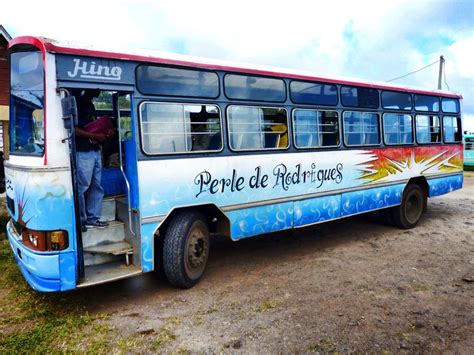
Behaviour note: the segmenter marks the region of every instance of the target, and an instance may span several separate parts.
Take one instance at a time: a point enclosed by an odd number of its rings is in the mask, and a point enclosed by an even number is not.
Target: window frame
[[[380,110],[381,106],[381,92],[382,90],[378,88],[369,87],[365,86],[361,86],[345,84],[341,84],[339,87],[338,94],[340,97],[340,103],[342,107],[347,108],[357,109],[366,112],[368,112],[363,110]],[[345,105],[343,102],[343,97],[342,92],[343,88],[355,88],[357,89],[362,88],[360,89],[375,90],[377,93],[377,103],[378,103],[377,107],[367,107],[357,106]],[[353,111],[352,109],[351,112]]]
[[[222,78],[223,88],[222,90],[226,99],[230,101],[247,102],[263,102],[267,103],[272,104],[272,103],[283,104],[287,101],[288,97],[288,90],[285,78],[281,77],[277,77],[260,75],[251,74],[247,73],[231,72],[225,72]],[[226,91],[226,77],[230,75],[251,77],[254,77],[266,79],[270,79],[279,80],[283,82],[284,92],[284,99],[280,101],[265,100],[259,99],[247,99],[233,98],[229,96]],[[251,106],[253,105],[248,105]]]
[[[451,115],[447,114],[449,115],[443,115],[442,118],[442,142],[445,144],[462,144],[463,140],[462,123],[462,119],[460,115],[453,114]],[[444,122],[447,117],[456,119],[456,122],[461,124],[461,126],[458,126],[459,132],[460,130],[461,140],[456,141],[456,140],[450,142],[446,141],[446,138],[444,126]]]
[[[415,143],[415,133],[414,122],[412,113],[402,112],[383,112],[382,118],[383,140],[384,145],[389,146],[405,146],[414,145]],[[387,114],[398,115],[405,115],[410,116],[411,120],[411,125],[412,141],[408,143],[387,143],[385,139],[385,127],[384,120],[385,122],[385,117]]]
[[[213,154],[222,152],[224,149],[224,136],[223,127],[222,110],[220,106],[216,103],[189,102],[180,102],[164,101],[144,100],[139,103],[138,108],[139,137],[140,141],[140,147],[143,154],[150,157],[155,156],[179,155],[198,154]],[[218,108],[219,114],[221,144],[220,150],[206,150],[194,151],[172,152],[154,153],[150,153],[145,150],[144,145],[143,132],[144,134],[142,123],[143,123],[142,116],[142,106],[147,104],[155,104],[178,105],[199,105],[214,106]]]
[[[135,84],[137,91],[146,96],[164,97],[171,98],[188,98],[200,100],[210,100],[219,98],[222,92],[221,87],[221,82],[219,74],[217,71],[200,68],[192,67],[187,67],[168,65],[163,65],[152,63],[141,63],[136,66],[135,71]],[[164,68],[173,69],[177,69],[200,72],[206,72],[215,74],[217,78],[217,83],[218,91],[216,96],[212,97],[203,96],[179,95],[160,94],[154,93],[149,93],[142,91],[139,84],[138,75],[138,71],[140,67],[147,67],[145,66],[152,67]]]
[[[461,110],[461,104],[459,98],[447,97],[440,96],[440,112],[447,115],[448,116],[457,116],[460,114]],[[450,100],[455,100],[457,103],[457,111],[455,112],[445,111],[443,108],[443,100],[447,99],[446,100],[452,99]]]
[[[433,95],[421,94],[414,93],[413,98],[413,108],[416,112],[425,113],[437,113],[439,117],[439,113],[441,112],[441,107],[442,101],[440,97],[438,96]],[[416,108],[416,97],[418,96],[433,97],[438,99],[438,109],[437,111],[427,110],[420,110]]]
[[[8,53],[8,60],[9,66],[7,66],[8,78],[8,104],[9,110],[8,129],[6,130],[8,133],[8,155],[38,158],[42,158],[46,156],[47,152],[47,128],[46,121],[47,123],[46,101],[47,103],[46,94],[46,62],[40,49],[32,45],[28,45],[24,48],[19,49],[15,48]],[[14,147],[13,136],[10,131],[16,127],[11,124],[11,116],[16,108],[13,104],[12,86],[12,55],[17,54],[18,53],[39,53],[42,68],[41,69],[43,85],[42,84],[43,94],[43,106],[41,110],[43,111],[43,129],[42,129],[44,140],[43,150],[39,153],[37,152],[27,153],[29,152],[13,151],[12,148]],[[15,113],[15,123],[17,118]],[[5,151],[5,141],[3,149]]]
[[[261,106],[255,105],[242,105],[231,103],[226,106],[225,112],[227,136],[228,147],[230,151],[237,153],[246,152],[255,152],[278,151],[288,151],[291,145],[290,138],[290,124],[288,114],[288,108],[280,106],[278,107]],[[249,149],[233,149],[231,142],[231,135],[229,115],[229,109],[236,106],[239,107],[252,107],[272,109],[283,109],[286,114],[287,127],[288,143],[287,147],[283,148],[271,148]]]
[[[386,109],[387,111],[394,110],[406,112],[410,112],[413,110],[414,106],[414,98],[411,92],[400,91],[386,90],[380,90],[380,95],[379,93],[380,99],[380,103],[379,103],[381,107],[385,114]],[[401,108],[385,107],[383,97],[384,93],[391,93],[408,95],[410,98],[410,108],[406,109],[405,108]]]
[[[381,124],[380,113],[379,111],[375,111],[353,110],[343,110],[341,115],[342,129],[343,129],[342,134],[343,141],[346,148],[363,147],[367,147],[365,146],[372,147],[381,146],[382,142],[382,133]],[[344,121],[344,114],[348,112],[370,113],[377,115],[378,131],[379,142],[375,144],[363,144],[351,145],[347,144],[346,139],[346,132]]]
[[[415,114],[415,118],[414,122],[415,128],[415,138],[416,144],[423,145],[439,145],[443,142],[442,125],[442,120],[440,115],[432,115],[420,113],[421,114]],[[420,142],[418,139],[418,130],[417,117],[420,116],[434,116],[438,118],[439,128],[439,132],[440,140],[437,142]],[[428,111],[418,111],[421,112],[430,112]],[[431,130],[431,126],[427,126],[430,128]]]
[[[333,148],[337,148],[341,147],[342,143],[341,136],[341,116],[338,110],[334,109],[328,110],[316,108],[308,108],[294,107],[291,114],[292,118],[292,133],[293,145],[297,150],[324,149]],[[338,133],[339,141],[339,145],[323,146],[302,147],[298,147],[296,143],[296,137],[295,112],[296,110],[307,111],[318,111],[335,112],[337,115],[338,127],[339,131]]]
[[[341,102],[341,98],[340,98],[338,85],[334,83],[323,82],[317,81],[311,82],[313,81],[296,80],[294,79],[289,81],[288,88],[289,96],[288,94],[289,99],[293,104],[300,105],[314,105],[326,107],[337,107]],[[293,82],[302,83],[321,85],[327,85],[334,86],[336,89],[336,102],[335,104],[331,104],[311,103],[298,102],[293,100],[291,86]]]

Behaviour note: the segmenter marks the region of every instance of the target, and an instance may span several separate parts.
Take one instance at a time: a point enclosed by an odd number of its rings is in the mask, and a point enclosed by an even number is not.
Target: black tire
[[[163,259],[164,237],[163,235],[157,236],[155,234],[154,244],[154,248],[155,256],[154,261],[155,265],[154,269],[154,273],[157,279],[162,280],[164,280],[166,277],[163,266],[164,262]]]
[[[392,208],[392,219],[395,225],[404,229],[409,229],[415,227],[421,218],[425,209],[426,203],[426,198],[425,194],[420,186],[411,182],[405,189],[403,195],[402,200],[400,205]]]
[[[209,255],[209,230],[204,218],[200,213],[193,211],[183,211],[174,216],[170,222],[164,237],[163,254],[163,267],[167,278],[171,284],[177,287],[186,289],[192,287],[200,281],[205,271]]]
[[[392,218],[393,212],[393,207],[389,208],[386,208],[379,211],[379,215],[383,224],[390,226],[392,226],[394,225],[393,216]]]

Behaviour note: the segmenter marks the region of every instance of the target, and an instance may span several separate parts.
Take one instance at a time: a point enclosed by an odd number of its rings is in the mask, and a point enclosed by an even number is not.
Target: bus
[[[7,226],[8,240],[19,268],[31,287],[42,292],[66,291],[134,276],[153,271],[162,271],[173,286],[191,288],[203,277],[210,254],[210,236],[227,236],[234,241],[262,234],[303,227],[378,210],[381,219],[401,228],[415,228],[427,206],[427,199],[461,189],[463,182],[463,149],[460,105],[461,95],[453,92],[421,89],[385,83],[326,77],[306,72],[236,64],[176,55],[106,51],[38,37],[14,38],[9,44],[11,90],[10,115],[10,153],[5,165],[7,204],[11,219]],[[103,146],[102,185],[105,191],[101,217],[110,222],[107,228],[82,231],[78,209],[77,176],[74,127],[77,120],[76,102],[87,89],[100,90],[94,105],[99,113],[110,115],[118,132],[111,147]]]
[[[464,166],[465,170],[474,170],[474,133],[472,132],[465,132],[464,137]]]

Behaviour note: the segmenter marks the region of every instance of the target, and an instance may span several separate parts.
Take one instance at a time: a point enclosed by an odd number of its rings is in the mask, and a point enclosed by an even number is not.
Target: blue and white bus
[[[474,169],[474,133],[470,132],[465,132],[464,137],[464,167],[467,169]]]
[[[427,198],[447,193],[463,187],[462,133],[460,105],[461,94],[411,88],[391,84],[323,77],[304,72],[238,65],[172,55],[155,55],[100,51],[36,37],[18,37],[10,42],[11,91],[10,118],[10,158],[5,164],[8,209],[12,219],[7,226],[8,239],[15,258],[25,278],[34,289],[45,292],[70,290],[120,279],[160,269],[174,286],[185,288],[194,286],[203,276],[209,256],[211,234],[225,235],[235,241],[265,233],[297,228],[377,210],[382,218],[402,228],[414,228],[427,208]],[[74,123],[77,118],[74,98],[79,98],[87,88],[101,91],[95,107],[112,118],[119,134],[111,147],[102,147],[103,163],[102,184],[106,192],[101,215],[109,221],[109,228],[81,231],[77,205]]]

